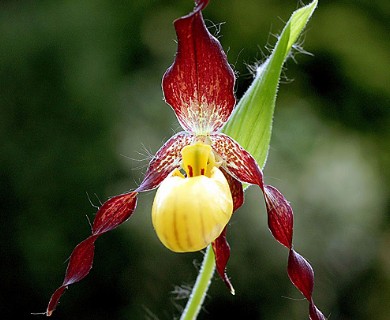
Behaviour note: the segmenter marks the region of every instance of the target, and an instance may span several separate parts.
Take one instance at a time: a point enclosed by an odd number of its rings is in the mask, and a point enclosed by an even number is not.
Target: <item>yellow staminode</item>
[[[160,241],[169,249],[176,252],[188,252],[201,250],[206,247],[219,236],[231,217],[233,208],[233,203],[229,186],[223,174],[215,165],[215,161],[211,146],[199,142],[182,149],[182,166],[186,173],[186,177],[181,174],[179,170],[175,170],[163,181],[158,190],[155,197],[152,210],[152,222]]]

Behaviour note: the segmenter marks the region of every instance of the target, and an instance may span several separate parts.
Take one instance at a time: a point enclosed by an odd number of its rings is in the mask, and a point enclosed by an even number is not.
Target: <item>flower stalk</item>
[[[201,309],[213,276],[215,269],[215,258],[214,253],[211,246],[209,246],[206,251],[203,260],[202,265],[200,270],[196,281],[190,296],[185,308],[181,316],[180,320],[191,320],[196,319]]]

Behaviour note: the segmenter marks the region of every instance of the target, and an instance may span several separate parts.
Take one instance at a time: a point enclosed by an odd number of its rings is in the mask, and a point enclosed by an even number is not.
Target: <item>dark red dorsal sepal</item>
[[[218,40],[210,34],[204,23],[201,10],[205,8],[209,1],[197,1],[194,11],[188,15],[176,20],[174,24],[178,40],[178,48],[174,63],[166,72],[163,78],[162,85],[166,102],[172,107],[181,125],[186,131],[203,134],[218,131],[228,119],[235,105],[234,88],[235,77],[232,69],[228,63],[226,56]]]

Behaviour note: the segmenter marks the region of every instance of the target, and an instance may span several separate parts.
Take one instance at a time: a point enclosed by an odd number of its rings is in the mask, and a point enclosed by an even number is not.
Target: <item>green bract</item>
[[[260,166],[264,167],[269,149],[272,127],[272,122],[278,86],[282,68],[292,48],[317,6],[318,1],[315,0],[309,4],[295,11],[284,28],[270,57],[261,65],[257,68],[256,75],[251,85],[239,102],[229,120],[222,131],[233,138],[254,157]]]

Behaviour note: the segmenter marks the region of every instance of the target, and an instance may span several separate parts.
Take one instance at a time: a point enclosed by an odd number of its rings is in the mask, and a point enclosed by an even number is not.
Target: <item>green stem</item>
[[[204,256],[203,262],[200,270],[195,284],[189,299],[185,308],[181,316],[180,320],[192,320],[196,319],[199,313],[201,308],[211,281],[215,268],[215,257],[211,245],[209,245]]]

